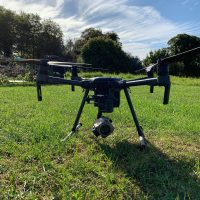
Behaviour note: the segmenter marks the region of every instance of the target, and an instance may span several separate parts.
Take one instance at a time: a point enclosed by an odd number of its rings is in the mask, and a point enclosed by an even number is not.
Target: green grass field
[[[122,90],[121,94],[121,105],[110,116],[115,127],[114,133],[105,139],[97,138],[92,134],[91,129],[98,110],[92,105],[86,105],[81,118],[83,125],[74,136],[65,142],[59,142],[71,129],[83,94],[81,89],[77,88],[75,92],[71,92],[69,86],[43,86],[43,102],[37,102],[36,95],[36,88],[32,86],[0,86],[0,199],[100,199],[156,199],[160,200],[181,199],[200,200],[200,194],[200,79],[178,78],[172,76],[172,84],[170,105],[162,105],[163,87],[156,87],[154,94],[149,94],[149,87],[135,87],[131,89],[131,97],[140,122],[149,145],[146,150],[140,152],[137,133]],[[131,75],[123,75],[124,78],[131,78]]]

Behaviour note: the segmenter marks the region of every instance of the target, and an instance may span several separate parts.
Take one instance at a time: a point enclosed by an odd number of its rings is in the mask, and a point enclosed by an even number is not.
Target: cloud
[[[64,5],[64,0],[49,0],[51,1],[43,0],[8,0],[10,1],[4,0],[0,0],[0,5],[4,6],[4,7],[15,11],[19,13],[20,12],[35,13],[39,14],[42,18],[55,18],[59,15],[62,8],[63,3]]]
[[[200,4],[199,0],[185,0],[181,1],[181,4],[184,6],[189,6],[187,5],[192,6],[198,6]]]
[[[0,4],[10,9],[15,10],[18,12],[22,11],[28,12],[37,13],[44,18],[51,18],[60,24],[66,38],[74,38],[80,36],[80,34],[85,28],[92,27],[100,28],[104,31],[115,31],[119,36],[123,44],[123,48],[133,55],[137,55],[141,58],[145,57],[148,52],[155,49],[166,46],[166,42],[172,37],[179,33],[187,33],[191,34],[195,31],[199,31],[200,29],[199,23],[195,25],[193,23],[189,22],[183,24],[179,24],[166,19],[152,6],[138,6],[130,5],[130,0],[56,0],[9,0],[11,1],[4,0],[0,0]],[[187,0],[182,3],[187,5]]]

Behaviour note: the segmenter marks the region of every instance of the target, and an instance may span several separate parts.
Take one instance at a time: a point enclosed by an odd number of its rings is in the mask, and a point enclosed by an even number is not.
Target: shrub
[[[7,77],[2,75],[0,75],[0,85],[5,85],[9,84],[9,81]]]

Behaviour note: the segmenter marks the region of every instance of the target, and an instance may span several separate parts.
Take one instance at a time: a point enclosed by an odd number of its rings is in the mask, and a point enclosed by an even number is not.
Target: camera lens
[[[111,129],[109,125],[105,124],[106,125],[103,125],[100,127],[100,131],[102,135],[106,135],[110,134]]]

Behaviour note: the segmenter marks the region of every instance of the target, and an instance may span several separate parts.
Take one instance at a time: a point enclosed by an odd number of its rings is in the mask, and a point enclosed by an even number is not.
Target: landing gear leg
[[[74,123],[73,128],[72,128],[70,133],[64,138],[60,141],[64,141],[74,134],[82,125],[83,124],[79,123],[79,120],[81,115],[86,101],[88,96],[89,90],[90,89],[86,89],[81,103],[79,110]]]
[[[124,88],[125,95],[130,109],[132,116],[136,126],[139,137],[140,142],[141,146],[141,149],[144,149],[146,147],[146,143],[144,135],[142,128],[139,124],[139,122],[137,118],[137,116],[134,110],[134,108],[132,104],[130,96],[127,88]]]

